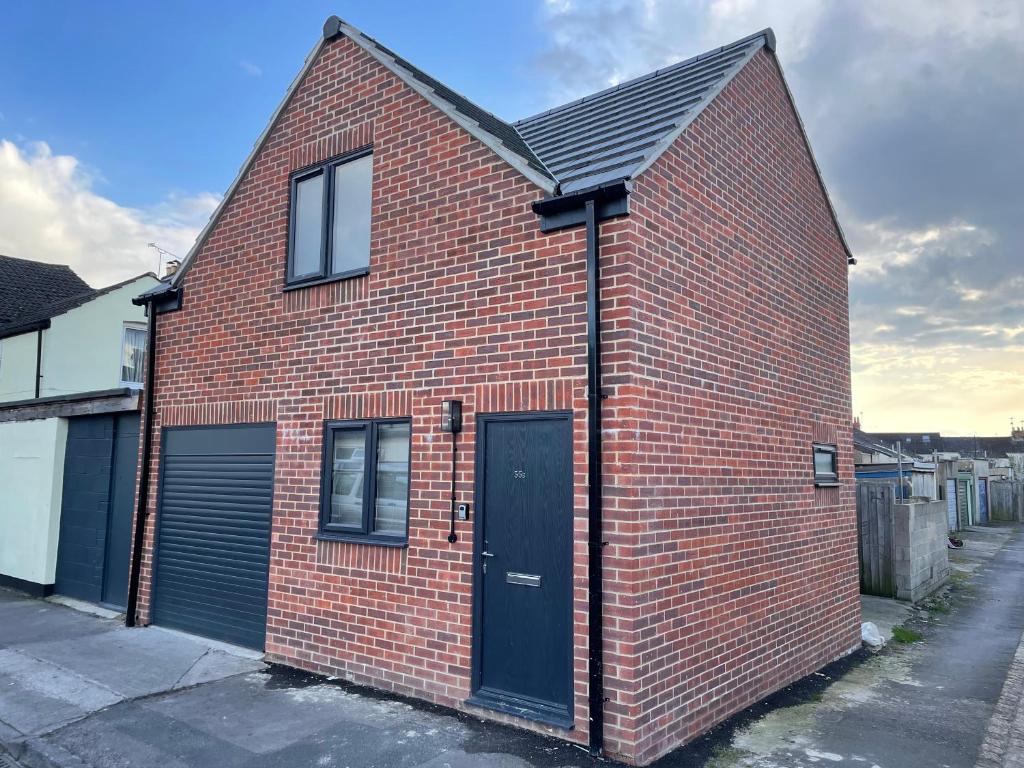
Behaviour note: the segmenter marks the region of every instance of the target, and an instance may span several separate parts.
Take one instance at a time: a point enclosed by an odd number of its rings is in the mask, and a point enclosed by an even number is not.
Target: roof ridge
[[[15,257],[4,254],[0,254],[0,259],[22,262],[47,267],[54,267],[68,270],[77,275],[69,265],[65,264],[40,261],[35,259],[29,259],[21,257]]]
[[[760,37],[764,39],[764,45],[771,50],[775,50],[775,36],[772,28],[768,27],[762,30],[728,44],[720,46],[630,79],[609,87],[512,122],[511,125],[516,128],[524,124],[582,104],[588,103],[646,81],[732,49],[744,46]]]

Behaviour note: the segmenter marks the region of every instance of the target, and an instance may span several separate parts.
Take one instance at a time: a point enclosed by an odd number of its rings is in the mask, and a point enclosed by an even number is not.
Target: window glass
[[[409,459],[410,425],[406,423],[385,423],[378,426],[376,493],[374,516],[374,532],[382,534],[400,536],[404,536],[406,532],[407,510],[409,483]]]
[[[293,249],[292,256],[292,277],[299,278],[319,274],[321,267],[321,252],[323,232],[323,198],[324,176],[322,173],[298,182],[295,184]]]
[[[126,327],[123,332],[120,381],[124,384],[143,384],[143,364],[146,336],[146,332],[142,329]]]
[[[330,515],[329,524],[361,528],[362,524],[365,465],[365,429],[347,429],[334,431],[334,441],[332,453]]]
[[[830,451],[815,450],[815,475],[829,475],[834,474],[833,463],[833,455]]]
[[[372,154],[334,167],[333,206],[333,224],[331,274],[338,274],[369,266],[371,205],[372,195]]]

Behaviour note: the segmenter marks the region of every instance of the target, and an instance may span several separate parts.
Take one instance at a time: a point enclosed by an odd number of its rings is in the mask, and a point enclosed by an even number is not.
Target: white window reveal
[[[120,378],[120,385],[126,387],[141,388],[143,383],[143,368],[146,340],[146,331],[144,327],[126,325],[123,330]]]

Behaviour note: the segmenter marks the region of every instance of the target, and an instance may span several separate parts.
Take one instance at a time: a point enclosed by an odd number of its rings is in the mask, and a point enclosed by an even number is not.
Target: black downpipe
[[[458,431],[453,429],[452,434],[451,477],[450,500],[450,532],[447,539],[449,543],[455,544],[458,540],[456,532],[456,481],[457,451]]]
[[[588,438],[588,573],[589,717],[590,721],[589,736],[590,754],[600,756],[603,751],[604,707],[603,655],[603,555],[602,526],[603,512],[601,407],[602,403],[601,374],[599,262],[599,229],[595,199],[587,199],[585,205],[587,290],[587,319],[588,325],[587,348]]]
[[[37,347],[35,381],[34,395],[36,400],[40,398],[41,388],[41,361],[43,338],[43,329],[37,329]]]
[[[155,302],[150,301],[148,305],[147,369],[144,394],[145,402],[145,417],[140,474],[132,554],[126,610],[125,624],[129,627],[135,627],[142,557],[143,552],[149,491],[153,433],[153,424],[155,412],[155,388],[157,309]]]

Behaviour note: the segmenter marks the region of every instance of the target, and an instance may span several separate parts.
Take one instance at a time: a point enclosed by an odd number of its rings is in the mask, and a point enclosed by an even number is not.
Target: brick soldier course
[[[776,59],[770,31],[707,55],[737,57],[710,74],[699,104],[654,137],[639,171],[586,178],[564,157],[546,157],[541,133],[563,113],[509,126],[466,103],[345,23],[333,20],[229,194],[167,291],[181,296],[157,316],[152,438],[136,619],[150,622],[163,431],[169,427],[273,423],[276,438],[265,648],[268,659],[426,699],[586,743],[591,740],[588,670],[587,235],[584,226],[546,227],[531,204],[626,180],[628,213],[600,222],[602,376],[604,749],[637,765],[649,762],[752,702],[844,655],[860,643],[852,458],[847,283],[848,253]],[[557,412],[571,416],[571,728],[473,707],[474,589],[478,588],[476,439],[479,414]],[[318,538],[326,420],[410,418],[408,537],[404,547]],[[291,176],[297,170],[365,147],[372,149],[372,219],[369,273],[286,290]],[[449,544],[451,443],[437,428],[440,403],[459,398],[464,410],[455,488],[472,510]],[[837,447],[837,483],[815,485],[812,451],[815,442]],[[605,117],[585,102],[568,108],[566,132]],[[647,87],[645,81],[596,98],[597,106]]]

